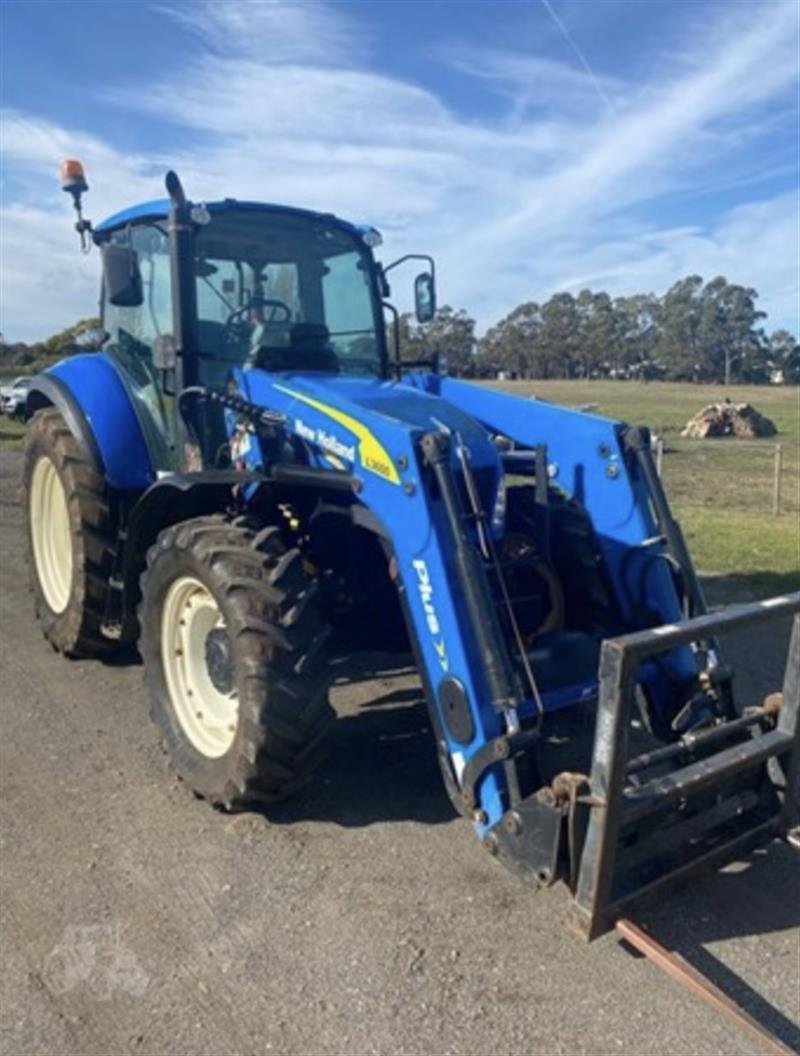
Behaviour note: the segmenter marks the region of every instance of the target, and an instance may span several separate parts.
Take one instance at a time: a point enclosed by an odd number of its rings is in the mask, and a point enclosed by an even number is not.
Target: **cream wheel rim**
[[[193,746],[206,757],[218,758],[227,752],[234,740],[238,718],[238,701],[235,689],[225,693],[213,683],[208,663],[208,642],[211,631],[225,630],[225,623],[214,597],[205,585],[193,576],[177,578],[169,587],[163,605],[161,627],[161,656],[168,691],[175,715],[182,730]]]
[[[64,486],[53,462],[47,457],[41,457],[35,465],[30,488],[30,517],[32,546],[37,577],[46,602],[53,613],[60,614],[67,608],[70,598],[73,573],[73,551],[67,500]]]

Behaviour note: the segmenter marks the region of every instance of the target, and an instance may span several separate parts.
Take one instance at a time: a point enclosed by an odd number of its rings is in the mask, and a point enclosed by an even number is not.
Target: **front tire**
[[[85,460],[76,441],[60,413],[52,407],[38,411],[30,421],[26,435],[23,481],[23,502],[26,518],[26,549],[36,613],[46,638],[56,650],[70,656],[102,656],[118,648],[122,640],[105,638],[102,632],[107,585],[114,565],[116,531],[104,478]]]
[[[198,794],[220,808],[231,810],[286,797],[308,779],[334,714],[328,700],[327,647],[328,628],[320,618],[316,582],[305,569],[299,550],[285,547],[277,526],[258,530],[243,519],[232,522],[220,516],[198,518],[164,529],[150,551],[142,585],[140,644],[152,706],[152,716],[162,733],[164,745],[180,777]]]

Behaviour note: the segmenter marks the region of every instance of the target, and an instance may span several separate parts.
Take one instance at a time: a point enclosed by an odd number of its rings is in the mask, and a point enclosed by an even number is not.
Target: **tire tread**
[[[230,520],[216,516],[199,518],[164,529],[149,550],[141,584],[142,598],[139,610],[146,675],[152,703],[152,717],[160,727],[177,771],[196,793],[223,810],[238,810],[286,797],[307,781],[335,716],[328,699],[328,680],[320,655],[328,633],[320,614],[315,581],[303,567],[299,550],[283,545],[279,529],[271,526],[264,528],[245,517]],[[180,572],[181,565],[201,577],[220,604],[233,645],[239,703],[239,727],[230,750],[212,765],[182,735],[169,705],[160,654],[160,597]]]

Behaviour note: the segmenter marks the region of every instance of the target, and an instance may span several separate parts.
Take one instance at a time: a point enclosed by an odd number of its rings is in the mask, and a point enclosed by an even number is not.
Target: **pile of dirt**
[[[744,438],[775,436],[778,430],[772,421],[758,412],[749,403],[736,403],[726,400],[726,402],[711,404],[705,407],[688,422],[680,435],[691,438],[728,437]]]

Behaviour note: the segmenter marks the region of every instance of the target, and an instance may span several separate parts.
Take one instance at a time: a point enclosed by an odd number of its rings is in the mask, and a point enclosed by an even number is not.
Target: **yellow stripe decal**
[[[360,422],[348,415],[316,399],[276,384],[276,389],[310,406],[331,418],[346,428],[358,438],[360,459],[364,468],[390,482],[399,485],[400,479],[389,455],[377,438]]]

